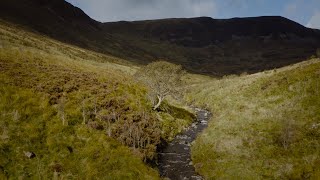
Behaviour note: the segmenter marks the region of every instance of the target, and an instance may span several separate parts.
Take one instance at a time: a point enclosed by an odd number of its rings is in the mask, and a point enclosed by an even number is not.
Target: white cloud
[[[320,29],[320,11],[316,11],[312,16],[306,26],[311,28]]]
[[[217,14],[217,8],[215,0],[153,0],[89,0],[66,0],[78,6],[86,12],[92,18],[103,22],[108,21],[131,20],[137,20],[154,19],[180,17],[213,16]]]

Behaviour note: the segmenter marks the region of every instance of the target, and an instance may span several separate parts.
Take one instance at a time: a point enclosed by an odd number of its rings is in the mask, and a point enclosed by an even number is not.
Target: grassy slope
[[[57,42],[48,38],[27,32],[1,21],[0,26],[0,121],[1,125],[0,132],[0,179],[5,177],[16,178],[34,178],[45,179],[57,176],[61,178],[74,178],[85,177],[89,178],[130,179],[158,179],[158,173],[144,164],[140,157],[150,157],[154,155],[156,141],[160,138],[159,125],[154,114],[150,111],[151,107],[144,95],[145,90],[134,82],[129,75],[136,71],[136,67],[123,65],[128,63],[119,59],[95,53]],[[132,142],[133,135],[129,136],[125,127],[135,129],[143,139],[139,144]],[[25,155],[28,151],[36,154],[35,158],[29,160]],[[122,144],[139,147],[139,151],[130,149]],[[107,136],[109,131],[114,139]]]
[[[320,74],[320,59],[312,59],[298,64],[275,70],[250,75],[226,77],[220,80],[211,80],[211,82],[199,83],[192,87],[193,93],[188,96],[189,100],[209,108],[213,113],[213,117],[208,127],[192,146],[192,157],[197,171],[209,179],[259,179],[315,179],[320,177]]]
[[[0,179],[6,179],[5,177],[15,178],[50,179],[57,175],[60,178],[70,178],[72,179],[97,177],[111,179],[157,179],[157,172],[145,166],[139,158],[134,156],[129,149],[113,139],[109,138],[103,132],[88,128],[84,125],[62,126],[61,121],[56,115],[55,109],[50,106],[48,100],[45,95],[35,93],[29,90],[14,87],[2,86],[0,90],[1,125],[0,162],[1,169],[0,174]],[[28,159],[25,155],[26,152],[32,152],[36,154],[36,158]]]
[[[0,107],[2,128],[0,130],[2,141],[0,145],[1,154],[0,169],[1,176],[51,178],[54,173],[62,178],[67,177],[75,178],[80,177],[109,177],[113,179],[153,179],[158,177],[156,172],[143,164],[141,159],[151,159],[155,157],[156,145],[160,143],[160,139],[168,141],[192,122],[195,116],[178,103],[172,105],[168,103],[162,104],[162,111],[157,113],[151,111],[151,105],[146,98],[146,90],[131,77],[139,68],[124,60],[71,46],[24,30],[14,25],[0,21],[0,84],[2,88],[0,95],[1,100]],[[23,153],[29,151],[34,152],[37,156],[37,160],[28,160]],[[33,136],[29,137],[32,132],[39,132]],[[130,149],[120,144],[128,145]],[[15,136],[15,131],[20,132]]]

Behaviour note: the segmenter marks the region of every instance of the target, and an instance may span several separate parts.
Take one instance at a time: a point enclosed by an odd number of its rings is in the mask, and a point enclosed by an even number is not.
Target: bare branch
[[[180,65],[177,65],[163,61],[158,61],[149,64],[145,67],[140,70],[136,75],[142,83],[143,82],[148,88],[149,92],[148,96],[151,97],[151,101],[153,104],[153,108],[154,110],[158,109],[164,99],[169,95],[174,95],[179,92],[179,88],[182,84],[181,79],[185,72]]]

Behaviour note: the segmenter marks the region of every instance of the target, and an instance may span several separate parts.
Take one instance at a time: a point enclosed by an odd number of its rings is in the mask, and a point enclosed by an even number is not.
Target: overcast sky
[[[170,18],[190,17],[207,16],[215,18],[249,17],[254,16],[277,15],[286,17],[306,26],[320,29],[320,0],[67,0],[67,1],[83,10],[91,17],[96,20],[103,22],[126,20],[126,21],[151,19]]]

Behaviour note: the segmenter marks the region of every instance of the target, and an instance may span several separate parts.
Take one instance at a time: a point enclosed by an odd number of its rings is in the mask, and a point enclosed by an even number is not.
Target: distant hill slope
[[[200,18],[178,19],[169,19],[129,22],[122,22],[104,23],[103,28],[106,32],[130,39],[138,48],[143,48],[154,56],[166,58],[183,65],[188,69],[195,72],[200,73],[219,75],[232,74],[239,74],[243,72],[252,73],[268,69],[272,69],[301,61],[303,58],[310,57],[320,45],[320,34],[318,30],[310,29],[288,19],[281,17],[258,17],[246,18],[220,19],[214,19],[207,17],[198,17]]]
[[[319,31],[307,28],[291,20],[278,16],[264,16],[262,17],[236,18],[228,19],[213,19],[209,17],[188,18],[172,19],[151,20],[145,21],[125,22],[127,21],[118,22],[104,23],[104,29],[113,34],[127,34],[142,38],[149,38],[162,41],[167,41],[182,46],[200,48],[220,43],[231,40],[244,39],[249,37],[254,38],[266,38],[270,36],[269,38],[276,40],[284,39],[289,40],[295,40],[298,38],[315,38],[319,40],[320,36]]]
[[[283,66],[301,61],[307,57],[312,56],[320,45],[320,31],[307,28],[284,17],[262,17],[223,19],[213,19],[208,17],[173,19],[151,20],[146,21],[101,23],[92,19],[78,8],[62,0],[55,1],[51,0],[1,0],[0,5],[0,17],[5,20],[23,25],[62,41],[70,43],[92,50],[113,55],[130,60],[136,63],[147,63],[156,59],[161,58],[183,65],[187,69],[193,72],[212,75],[239,74],[245,72],[251,73]]]

